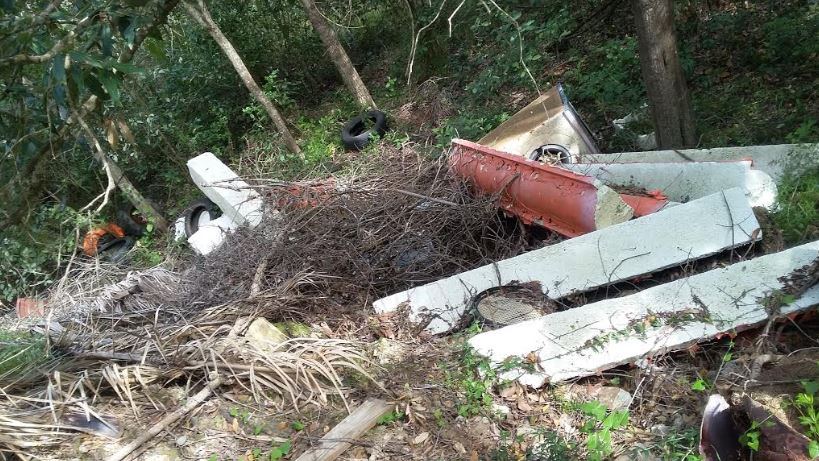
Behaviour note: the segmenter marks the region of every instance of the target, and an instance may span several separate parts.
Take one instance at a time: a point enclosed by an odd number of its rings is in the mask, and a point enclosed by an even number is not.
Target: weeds
[[[819,234],[819,165],[815,165],[797,174],[788,174],[784,176],[778,187],[779,209],[773,216],[774,221],[782,231],[787,243],[796,244],[811,239]]]
[[[15,331],[8,331],[0,330],[0,379],[25,367],[29,369],[34,368],[48,359],[49,355],[46,345],[46,340],[44,336]]]
[[[802,384],[804,392],[798,393],[791,403],[799,414],[799,422],[803,427],[805,435],[810,439],[808,450],[811,458],[819,457],[819,399],[817,399],[817,393],[819,393],[819,381],[803,381]]]
[[[629,413],[627,410],[609,412],[602,403],[595,401],[580,404],[576,407],[581,413],[589,417],[585,422],[581,428],[581,432],[587,434],[586,444],[586,448],[588,452],[588,459],[592,461],[601,461],[613,452],[612,443],[612,431],[624,428],[628,425]]]

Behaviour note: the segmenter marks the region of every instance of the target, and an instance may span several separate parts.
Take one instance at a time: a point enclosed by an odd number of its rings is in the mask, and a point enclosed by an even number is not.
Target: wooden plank
[[[374,309],[380,313],[393,311],[408,303],[410,320],[421,323],[428,322],[427,331],[434,333],[446,332],[459,322],[474,295],[494,287],[518,283],[537,282],[548,298],[556,299],[681,264],[746,244],[761,237],[758,223],[742,190],[734,188],[653,214],[606,228],[550,246],[383,298],[374,302]]]
[[[785,288],[785,282],[779,279],[814,262],[819,256],[819,240],[778,253],[764,256],[648,289],[633,295],[601,301],[477,335],[468,341],[478,354],[488,357],[496,365],[513,356],[529,361],[534,353],[538,359],[538,371],[513,371],[502,376],[535,387],[578,377],[593,375],[603,370],[638,360],[645,357],[682,349],[697,342],[710,339],[721,333],[743,330],[765,323],[769,318],[765,304],[771,295]],[[814,285],[792,303],[779,307],[779,315],[785,315],[819,305],[819,285]]]
[[[361,436],[374,427],[380,417],[392,410],[393,406],[380,399],[368,399],[318,441],[316,445],[298,457],[295,461],[331,461],[335,459],[351,446],[353,441]]]

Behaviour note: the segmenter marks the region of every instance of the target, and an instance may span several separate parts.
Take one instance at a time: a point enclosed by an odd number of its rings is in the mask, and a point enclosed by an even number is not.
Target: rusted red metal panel
[[[515,215],[528,224],[536,224],[570,237],[574,237],[596,230],[595,216],[598,198],[598,191],[593,178],[500,151],[469,141],[455,139],[449,161],[452,172],[466,179],[485,194],[498,194],[501,207],[507,212]],[[666,204],[665,198],[628,196],[622,197],[630,206],[639,208],[642,214],[655,211]]]

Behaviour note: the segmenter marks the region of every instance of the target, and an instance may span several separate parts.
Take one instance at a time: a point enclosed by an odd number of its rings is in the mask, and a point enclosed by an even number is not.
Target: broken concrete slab
[[[739,147],[727,147],[708,149],[695,149],[673,150],[581,155],[581,163],[629,163],[680,162],[702,162],[737,161],[747,159],[753,160],[753,167],[768,174],[777,182],[782,178],[786,167],[804,165],[812,165],[819,164],[819,144],[784,144],[774,145]]]
[[[751,169],[751,161],[734,162],[651,163],[629,163],[621,164],[613,163],[567,164],[560,166],[573,172],[594,177],[611,186],[625,186],[653,190],[658,189],[672,201],[683,203],[734,187],[742,188],[753,207],[761,206],[770,209],[775,205],[777,190],[775,182],[771,176],[762,171]]]
[[[534,387],[589,375],[645,357],[682,349],[694,343],[710,339],[719,334],[751,328],[769,320],[766,304],[786,287],[785,276],[813,263],[819,254],[819,241],[682,279],[645,290],[633,295],[601,301],[477,335],[468,341],[476,352],[497,365],[510,357],[529,358],[536,353],[538,372],[514,371],[503,376]],[[775,307],[781,316],[819,305],[819,285],[814,285],[792,303]]]
[[[408,303],[410,319],[416,322],[429,322],[426,328],[430,333],[443,333],[457,325],[474,296],[491,288],[518,283],[536,282],[547,297],[554,299],[614,283],[707,256],[757,240],[761,237],[759,225],[741,189],[735,188],[582,236],[383,298],[374,302],[373,307],[379,314],[396,310],[404,303]]]
[[[240,225],[256,226],[261,222],[263,202],[258,193],[254,190],[234,172],[211,153],[206,152],[187,161],[190,174],[194,182],[208,198],[218,205],[224,215]]]
[[[203,225],[192,235],[188,238],[188,242],[192,249],[199,254],[204,256],[210,253],[221,245],[229,233],[230,233],[238,227],[238,223],[229,216],[224,215]]]

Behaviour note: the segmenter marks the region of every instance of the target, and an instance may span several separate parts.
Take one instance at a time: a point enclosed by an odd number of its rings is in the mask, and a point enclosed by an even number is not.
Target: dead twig
[[[187,401],[184,405],[173,412],[167,415],[155,424],[139,437],[113,454],[110,459],[113,461],[121,461],[142,445],[160,433],[169,426],[184,416],[210,397],[215,389],[222,384],[222,379],[218,376],[209,382],[207,386],[201,390]]]

